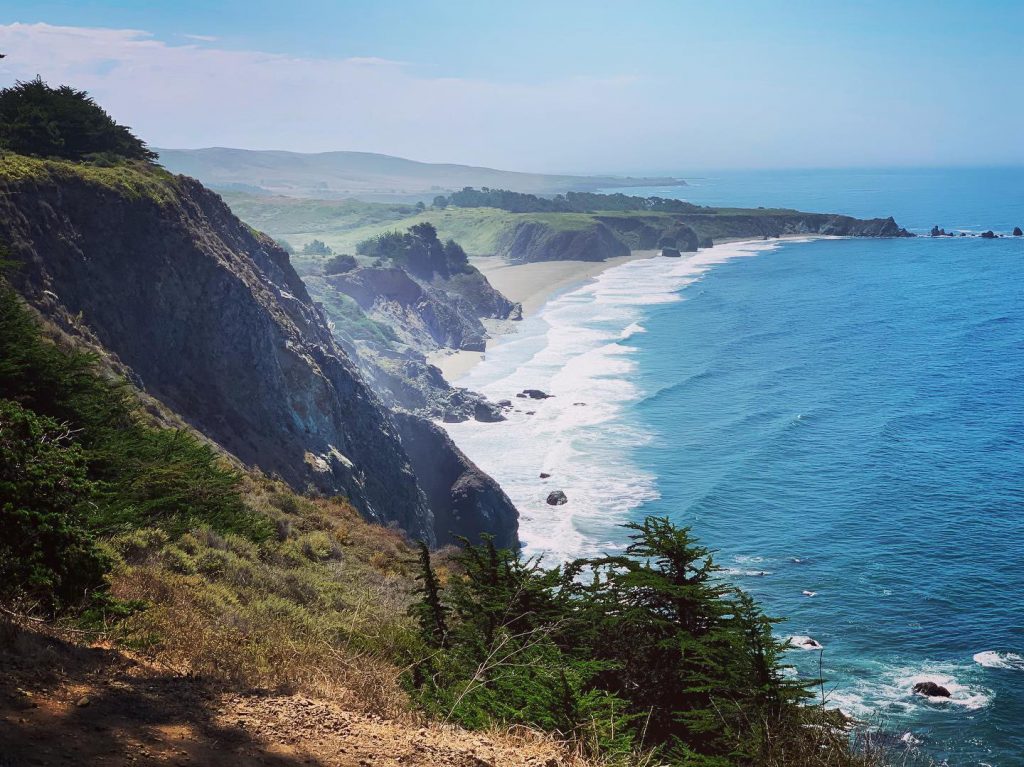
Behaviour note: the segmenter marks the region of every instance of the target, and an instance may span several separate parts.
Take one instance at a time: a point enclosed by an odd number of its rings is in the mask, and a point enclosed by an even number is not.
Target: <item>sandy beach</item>
[[[522,304],[524,318],[532,316],[551,298],[564,289],[583,284],[609,269],[629,261],[656,256],[660,252],[656,250],[638,250],[625,257],[601,261],[560,260],[519,264],[510,264],[498,257],[476,257],[470,262],[482,272],[493,286],[511,300]],[[455,381],[483,359],[487,352],[456,351],[444,350],[429,356],[427,361],[440,368],[446,380]]]

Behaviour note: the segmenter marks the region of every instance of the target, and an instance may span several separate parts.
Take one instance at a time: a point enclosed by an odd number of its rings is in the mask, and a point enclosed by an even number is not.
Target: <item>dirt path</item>
[[[24,631],[12,651],[0,653],[0,767],[31,765],[94,765],[112,767],[137,767],[141,765],[229,765],[233,767],[315,765],[326,767],[506,767],[567,767],[576,763],[552,745],[528,735],[520,737],[483,735],[435,725],[427,727],[344,710],[328,701],[256,691],[243,694],[224,692],[198,678],[182,676],[109,648],[81,646]]]

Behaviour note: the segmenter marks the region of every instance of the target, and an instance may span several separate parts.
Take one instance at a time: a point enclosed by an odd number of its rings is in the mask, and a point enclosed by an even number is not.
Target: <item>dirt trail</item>
[[[331,702],[298,695],[226,692],[199,678],[183,676],[110,648],[82,646],[32,632],[22,632],[9,651],[0,651],[0,767],[21,767],[25,765],[94,765],[110,767],[138,767],[142,765],[194,765],[371,767],[568,767],[579,764],[551,744],[530,736],[484,735],[436,725],[425,726],[344,710]]]

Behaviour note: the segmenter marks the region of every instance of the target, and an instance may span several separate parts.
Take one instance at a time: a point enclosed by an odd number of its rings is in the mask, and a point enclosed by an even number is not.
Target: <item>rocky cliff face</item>
[[[647,250],[662,247],[661,243],[684,252],[710,246],[718,238],[772,237],[790,234],[812,234],[866,237],[913,237],[891,218],[863,220],[841,215],[806,213],[795,211],[763,211],[738,212],[713,210],[707,213],[652,214],[596,214],[574,219],[567,213],[557,225],[540,221],[523,221],[512,226],[499,236],[497,254],[514,263],[550,260],[603,260],[628,254],[631,249]]]
[[[859,219],[843,215],[803,213],[793,211],[775,214],[751,215],[726,213],[708,214],[685,214],[680,218],[703,238],[775,236],[797,234],[812,234],[836,236],[871,237],[913,237],[914,235],[898,225],[893,218]]]
[[[306,277],[306,283],[316,300],[321,301],[335,335],[388,406],[447,421],[480,420],[503,420],[500,410],[479,394],[450,385],[436,368],[428,363],[426,355],[442,349],[483,351],[489,334],[483,320],[520,320],[522,308],[494,289],[480,271],[468,265],[452,273],[411,274],[399,266],[357,268],[338,275]],[[388,337],[353,334],[364,317],[388,329]],[[359,317],[343,316],[337,298],[343,296],[351,299],[362,313]]]
[[[393,523],[430,543],[436,540],[435,519],[389,412],[371,391],[333,337],[282,250],[268,238],[241,224],[216,195],[193,180],[146,167],[95,168],[9,156],[0,159],[0,239],[22,266],[11,273],[12,283],[46,316],[69,330],[81,325],[131,369],[133,381],[244,462],[280,476],[296,489],[345,494],[367,518],[382,523]],[[491,523],[467,521],[466,533]],[[417,461],[426,475],[432,470],[429,459]]]
[[[352,297],[369,316],[392,327],[404,344],[425,351],[448,348],[483,352],[488,334],[471,304],[460,295],[446,292],[442,289],[422,285],[399,267],[356,268],[347,273],[325,277],[328,287]]]
[[[597,261],[629,255],[630,248],[605,225],[596,221],[588,223],[580,228],[561,228],[535,221],[524,221],[514,226],[499,238],[496,254],[514,263],[554,260],[574,260]]]
[[[498,547],[515,547],[517,540],[518,513],[510,500],[494,480],[473,466],[442,429],[429,421],[414,415],[397,413],[395,419],[414,468],[422,477],[423,488],[434,511],[438,544],[457,543],[457,536],[467,537],[471,542],[479,542],[481,534],[492,534]]]

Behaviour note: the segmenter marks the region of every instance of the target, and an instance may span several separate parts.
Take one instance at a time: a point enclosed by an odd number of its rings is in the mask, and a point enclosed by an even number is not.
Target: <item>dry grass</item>
[[[137,531],[111,540],[109,546],[118,561],[111,581],[114,597],[145,602],[148,608],[109,629],[118,641],[148,654],[180,672],[201,675],[236,688],[261,688],[333,699],[351,708],[395,717],[409,710],[398,680],[401,672],[392,662],[413,640],[413,627],[406,615],[414,582],[411,573],[412,552],[399,533],[367,524],[344,500],[307,500],[268,480],[249,480],[244,496],[252,512],[272,519],[278,536],[258,546],[240,537],[219,535],[207,529],[195,530],[173,541],[159,531]]]

